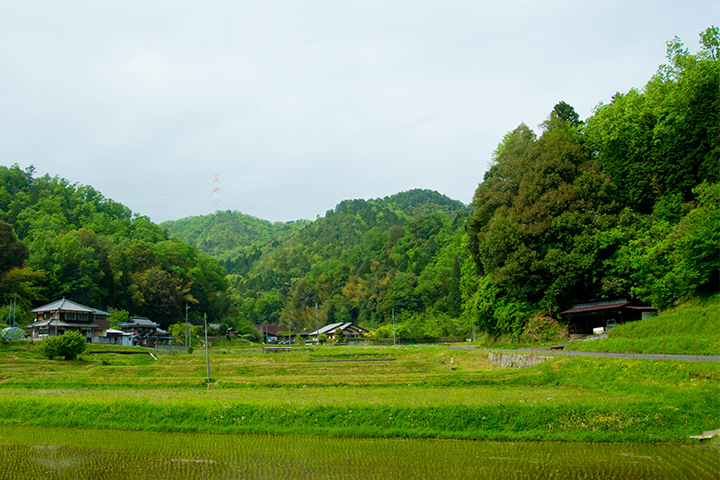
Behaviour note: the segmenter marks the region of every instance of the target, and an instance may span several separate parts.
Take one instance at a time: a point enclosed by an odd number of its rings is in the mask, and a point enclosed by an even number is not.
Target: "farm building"
[[[592,334],[593,330],[601,328],[605,331],[609,328],[624,323],[651,317],[656,315],[658,309],[643,302],[626,298],[616,298],[612,299],[587,300],[574,303],[571,308],[562,312],[567,319],[570,338],[580,338]]]
[[[277,343],[280,338],[284,338],[280,331],[280,324],[257,324],[253,327],[261,332],[263,343]]]
[[[133,334],[129,332],[124,332],[120,330],[114,329],[108,329],[104,338],[95,338],[93,343],[98,343],[118,345],[128,346],[132,346],[132,342],[131,339]]]
[[[65,298],[31,310],[38,316],[27,328],[33,338],[44,338],[48,336],[54,336],[61,335],[68,331],[75,331],[80,333],[91,343],[95,337],[105,337],[109,324],[110,313],[74,302]]]

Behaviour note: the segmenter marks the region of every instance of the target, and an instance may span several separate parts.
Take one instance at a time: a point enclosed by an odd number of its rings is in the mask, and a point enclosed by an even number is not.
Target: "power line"
[[[254,199],[234,190],[231,188],[221,184],[223,191],[228,191],[235,195],[235,196],[243,198],[247,200],[240,200],[238,197],[237,200],[248,204],[253,206],[257,209],[261,209],[267,212],[272,212],[272,216],[279,218],[291,218],[291,216],[286,213],[269,206],[260,203],[258,204],[253,203]]]

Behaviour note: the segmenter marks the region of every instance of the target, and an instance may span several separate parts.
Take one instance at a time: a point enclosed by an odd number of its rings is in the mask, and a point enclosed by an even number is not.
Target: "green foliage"
[[[720,178],[720,149],[716,141],[720,133],[720,97],[717,92],[720,88],[720,63],[709,50],[707,54],[691,55],[676,38],[668,43],[668,64],[660,67],[658,73],[645,87],[644,91],[632,90],[626,94],[616,94],[611,104],[598,106],[593,117],[587,120],[587,135],[603,167],[618,188],[618,196],[628,205],[648,214],[654,203],[664,196],[678,194],[687,200],[692,199],[692,189],[703,181],[717,183]],[[711,44],[717,36],[709,35],[706,43]]]
[[[27,246],[18,240],[13,231],[12,226],[0,221],[0,275],[1,275],[13,268],[21,267],[27,259],[29,254]]]
[[[46,337],[40,344],[40,352],[45,356],[50,359],[57,357],[61,357],[67,360],[74,360],[87,349],[87,342],[84,336],[77,332],[69,331],[59,336],[54,336]]]
[[[160,227],[166,229],[169,235],[189,244],[194,245],[201,251],[210,255],[214,258],[231,273],[241,275],[247,273],[248,269],[259,257],[263,248],[268,244],[274,241],[279,241],[308,224],[308,220],[301,220],[282,223],[278,222],[272,223],[239,212],[219,211],[213,214],[204,216],[189,217],[174,221],[163,222]]]
[[[546,314],[536,313],[531,315],[522,333],[521,340],[522,343],[540,344],[555,343],[567,340],[568,336],[567,327],[560,324],[557,320]]]
[[[27,306],[19,302],[13,310],[9,303],[0,307],[0,322],[10,325],[13,312],[15,317],[15,325],[21,328],[26,326],[34,320],[35,316]]]
[[[186,337],[189,333],[190,327],[185,324],[185,322],[170,324],[168,330],[173,337],[175,337],[174,343],[178,345],[186,345]],[[190,338],[190,345],[192,345],[192,338]]]
[[[5,247],[0,250],[0,294],[18,293],[26,303],[66,297],[86,305],[124,310],[134,315],[147,316],[165,326],[182,316],[185,301],[195,303],[194,310],[222,320],[229,315],[231,301],[224,269],[215,261],[195,248],[175,240],[169,240],[163,230],[145,217],[134,217],[128,208],[105,198],[91,187],[77,185],[56,177],[33,178],[33,168],[23,171],[16,165],[10,167],[0,167],[0,222],[13,223],[12,231],[6,223],[0,223],[0,241]],[[14,263],[3,266],[5,252]]]
[[[328,339],[327,335],[324,333],[318,335],[318,341],[320,344],[324,344],[327,343]]]
[[[373,327],[388,321],[392,310],[406,310],[419,317],[452,311],[455,316],[461,314],[460,266],[467,257],[463,243],[463,221],[468,208],[437,193],[423,190],[413,190],[382,199],[345,201],[321,218],[283,239],[267,245],[262,254],[250,267],[247,275],[232,277],[240,317],[256,323],[281,323],[280,311],[293,310],[293,321],[298,329],[315,329],[316,303],[319,321],[325,324],[350,321]]]
[[[683,205],[680,213],[669,217],[662,210],[662,203],[653,215],[641,219],[634,225],[626,245],[621,246],[609,266],[613,275],[627,278],[636,286],[635,290],[638,296],[664,309],[696,295],[705,295],[719,291],[720,265],[720,210],[718,202],[720,195],[720,184],[703,183],[694,190],[698,196],[698,201]]]
[[[664,309],[694,296],[720,291],[720,218],[718,213],[720,148],[715,140],[720,136],[720,83],[720,63],[717,59],[718,30],[714,27],[701,34],[702,52],[692,56],[678,39],[668,42],[668,62],[643,89],[615,95],[611,104],[598,106],[593,116],[583,123],[567,103],[558,103],[542,126],[543,132],[539,139],[524,123],[508,134],[493,155],[493,162],[473,198],[474,212],[467,224],[469,250],[480,277],[475,281],[476,291],[463,296],[463,312],[488,332],[518,332],[532,311],[556,314],[575,300],[628,295],[632,287],[638,297]]]
[[[119,324],[129,321],[129,312],[125,310],[118,310],[113,312],[109,318],[111,328],[119,328]]]
[[[339,345],[343,345],[347,344],[347,339],[344,333],[341,329],[338,328],[335,332],[334,337],[335,343]]]

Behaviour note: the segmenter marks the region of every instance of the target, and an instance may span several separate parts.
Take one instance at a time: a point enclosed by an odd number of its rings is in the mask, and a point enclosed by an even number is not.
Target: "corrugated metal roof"
[[[630,301],[623,299],[614,303],[609,303],[597,305],[574,308],[561,312],[563,314],[568,315],[572,315],[598,311],[615,310],[625,308],[625,309],[642,310],[648,311],[653,310],[657,310],[657,308],[646,305],[642,305],[642,302]]]
[[[561,312],[563,314],[570,314],[568,315],[584,313],[592,311],[609,310],[616,309],[620,308],[629,304],[631,302],[626,301],[622,302],[602,305],[591,306],[587,307],[575,308],[571,309]]]
[[[353,325],[351,322],[338,322],[340,323],[335,323],[327,325],[315,331],[311,332],[306,335],[314,335],[325,334],[333,332],[339,328],[343,330]]]

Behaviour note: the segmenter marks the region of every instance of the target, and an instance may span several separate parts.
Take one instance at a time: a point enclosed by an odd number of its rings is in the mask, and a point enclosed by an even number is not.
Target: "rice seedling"
[[[606,443],[453,441],[393,439],[352,439],[296,436],[221,435],[33,428],[0,427],[0,463],[5,477],[21,480],[38,478],[87,479],[202,479],[207,478],[246,479],[328,479],[332,478],[409,479],[497,478],[518,479],[544,478],[555,479],[595,478],[714,479],[720,472],[717,452],[688,446],[648,444]]]

